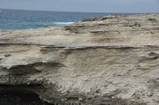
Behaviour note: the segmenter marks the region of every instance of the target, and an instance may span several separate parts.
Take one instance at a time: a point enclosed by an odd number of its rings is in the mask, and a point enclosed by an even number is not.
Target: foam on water
[[[54,24],[59,25],[67,25],[75,23],[73,22],[54,22]]]

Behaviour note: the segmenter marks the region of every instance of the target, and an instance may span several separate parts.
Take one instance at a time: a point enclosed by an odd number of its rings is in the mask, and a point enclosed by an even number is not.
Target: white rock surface
[[[159,14],[139,14],[131,16],[112,15],[98,18],[86,19],[81,22],[75,23],[68,26],[53,27],[24,30],[9,30],[11,31],[1,30],[0,34],[0,84],[3,85],[5,84],[10,86],[21,85],[27,85],[25,86],[33,85],[42,86],[43,88],[38,87],[32,90],[39,95],[40,98],[48,102],[61,105],[70,103],[70,105],[144,105],[159,105]]]

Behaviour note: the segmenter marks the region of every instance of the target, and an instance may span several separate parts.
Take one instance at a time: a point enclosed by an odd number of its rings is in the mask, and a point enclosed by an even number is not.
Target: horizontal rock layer
[[[102,17],[85,19],[85,20],[66,26],[53,27],[24,30],[0,30],[0,87],[5,85],[14,87],[21,86],[25,87],[30,90],[39,95],[41,99],[55,105],[125,105],[159,105],[159,45],[158,41],[159,37],[159,14],[139,14],[131,16],[113,15]],[[30,86],[34,86],[34,88],[30,88]]]

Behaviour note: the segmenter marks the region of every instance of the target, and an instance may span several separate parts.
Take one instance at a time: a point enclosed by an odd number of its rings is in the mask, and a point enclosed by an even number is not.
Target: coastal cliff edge
[[[7,91],[32,92],[38,95],[40,99],[54,105],[159,105],[159,14],[138,14],[130,16],[114,15],[95,18],[89,18],[79,22],[66,26],[61,26],[23,30],[0,30],[0,93]]]

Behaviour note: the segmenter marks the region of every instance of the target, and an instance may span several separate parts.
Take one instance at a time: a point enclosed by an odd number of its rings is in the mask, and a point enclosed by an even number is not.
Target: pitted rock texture
[[[28,89],[39,95],[40,98],[45,101],[54,105],[159,105],[159,29],[159,14],[138,14],[130,16],[113,15],[102,17],[85,19],[81,22],[75,23],[68,26],[51,27],[25,30],[0,30],[0,85],[18,86],[36,86],[36,88],[30,88]]]

